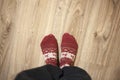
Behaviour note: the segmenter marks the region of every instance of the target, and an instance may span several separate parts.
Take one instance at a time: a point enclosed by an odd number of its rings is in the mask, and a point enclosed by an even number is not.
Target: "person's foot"
[[[60,68],[62,68],[66,66],[69,66],[73,65],[75,58],[77,53],[78,45],[74,37],[71,35],[67,33],[65,33],[62,38],[61,47],[61,51],[60,64]]]
[[[46,36],[45,36],[42,41],[40,45],[43,53],[45,57],[45,60],[46,64],[51,64],[49,65],[57,66],[57,60],[58,46],[57,41],[55,37],[53,37],[55,36],[51,34]]]

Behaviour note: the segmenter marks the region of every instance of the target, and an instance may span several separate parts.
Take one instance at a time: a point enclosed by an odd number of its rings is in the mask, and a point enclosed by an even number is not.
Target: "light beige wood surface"
[[[44,60],[39,44],[43,37],[48,34],[51,33],[55,35],[58,41],[58,42],[60,46],[62,34],[66,32],[67,32],[75,36],[79,45],[79,48],[75,63],[75,65],[80,67],[86,70],[91,76],[93,80],[120,80],[120,0],[0,0],[0,80],[13,80],[17,73],[18,73],[23,70],[38,67],[44,65]]]

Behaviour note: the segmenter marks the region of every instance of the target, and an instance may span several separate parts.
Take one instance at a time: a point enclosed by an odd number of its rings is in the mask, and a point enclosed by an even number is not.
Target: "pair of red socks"
[[[61,47],[61,54],[60,58],[59,63],[60,68],[62,68],[66,66],[70,66],[73,65],[75,58],[77,53],[78,45],[74,37],[71,35],[67,33],[65,33],[62,38]],[[58,64],[58,58],[57,60],[58,52],[58,44],[56,39],[54,35],[50,34],[50,35],[45,36],[42,41],[40,45],[41,45],[41,48],[43,53],[45,57],[45,60],[46,64],[51,64],[49,65],[57,66]]]

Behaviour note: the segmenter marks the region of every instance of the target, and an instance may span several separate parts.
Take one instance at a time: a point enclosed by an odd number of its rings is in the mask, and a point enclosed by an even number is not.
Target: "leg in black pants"
[[[58,67],[57,67],[50,65],[47,65],[37,68],[32,69],[24,71],[18,74],[16,78],[14,79],[17,80],[91,80],[91,79],[87,72],[84,70],[77,67],[71,67],[73,66],[69,67],[65,67],[61,69]]]

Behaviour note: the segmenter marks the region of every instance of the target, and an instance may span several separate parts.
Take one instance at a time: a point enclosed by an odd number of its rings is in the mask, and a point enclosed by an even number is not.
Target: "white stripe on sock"
[[[62,52],[61,54],[61,58],[68,58],[72,60],[73,62],[75,58],[75,55],[71,53],[67,52]]]
[[[59,67],[61,68],[65,67],[70,66],[69,64],[65,64]]]
[[[52,52],[44,54],[45,60],[50,58],[54,58],[57,59],[57,54]]]

